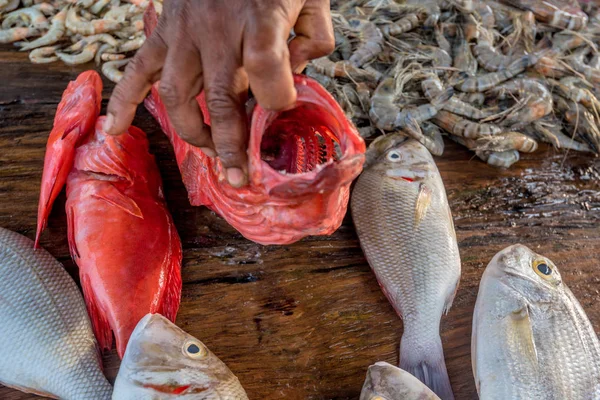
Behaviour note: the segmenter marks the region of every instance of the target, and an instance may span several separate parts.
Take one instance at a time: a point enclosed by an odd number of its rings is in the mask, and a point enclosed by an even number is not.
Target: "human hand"
[[[142,102],[154,82],[160,80],[158,89],[171,121],[180,137],[187,142],[202,149],[210,157],[218,156],[226,171],[225,175],[231,186],[240,187],[247,183],[247,150],[248,136],[244,104],[250,87],[259,105],[266,109],[278,111],[291,107],[296,100],[292,71],[301,72],[308,60],[329,54],[334,49],[334,38],[328,0],[167,0],[156,28],[128,65],[123,78],[116,86],[109,101],[104,129],[108,134],[117,135],[125,131],[133,120],[137,105]],[[204,89],[212,127],[205,126],[196,96]],[[288,43],[289,33],[294,28],[295,37]]]

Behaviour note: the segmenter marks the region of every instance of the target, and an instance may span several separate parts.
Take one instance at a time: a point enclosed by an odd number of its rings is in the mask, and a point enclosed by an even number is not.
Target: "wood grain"
[[[349,215],[340,229],[330,237],[311,237],[289,246],[262,246],[249,242],[207,208],[190,207],[169,144],[150,115],[141,107],[133,123],[147,132],[163,178],[167,200],[182,239],[184,250],[182,305],[176,322],[184,329],[200,339],[236,373],[252,399],[358,399],[367,366],[381,359],[396,364],[402,323],[384,297],[363,256]],[[600,161],[576,152],[563,153],[544,146],[507,171],[494,169],[473,158],[471,153],[448,141],[446,153],[437,159],[445,184],[454,216],[463,264],[461,284],[452,310],[442,321],[442,335],[449,374],[457,399],[477,399],[470,363],[471,320],[480,277],[486,264],[497,251],[520,241],[555,261],[564,278],[582,304],[596,328],[600,332],[600,276],[598,272],[600,248]],[[60,64],[30,65],[26,56],[5,46],[0,49],[0,225],[33,238],[45,143],[60,96],[68,81],[93,64],[73,69]],[[63,193],[57,201],[41,244],[59,259],[75,279],[77,271],[68,254]],[[104,357],[107,376],[114,381],[119,363],[114,351]],[[37,398],[0,386],[0,398],[10,400]],[[112,86],[106,82],[104,108]]]

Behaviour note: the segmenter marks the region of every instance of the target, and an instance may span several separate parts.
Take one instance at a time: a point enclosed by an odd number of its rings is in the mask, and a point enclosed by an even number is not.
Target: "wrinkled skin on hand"
[[[248,144],[247,120],[244,105],[250,87],[262,109],[276,111],[286,110],[295,104],[297,94],[294,87],[293,72],[302,70],[308,60],[323,56],[334,50],[334,39],[328,0],[170,0],[164,3],[164,9],[156,28],[128,66],[124,76],[115,89],[108,106],[105,131],[113,135],[123,133],[132,122],[137,105],[141,103],[153,84],[160,80],[158,90],[177,134],[188,143],[199,148],[210,157],[218,156],[225,170],[228,182],[236,188],[248,183],[248,160],[246,152]],[[201,91],[205,92],[211,123],[210,128],[205,122],[196,98]],[[292,27],[296,36],[288,42]]]

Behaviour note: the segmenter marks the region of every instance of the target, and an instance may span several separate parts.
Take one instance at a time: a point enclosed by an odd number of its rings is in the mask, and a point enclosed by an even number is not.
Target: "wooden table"
[[[190,206],[168,141],[147,111],[141,106],[133,123],[147,132],[163,178],[167,200],[182,240],[184,250],[182,302],[177,322],[185,330],[202,340],[239,378],[251,399],[358,399],[367,366],[381,359],[396,365],[402,323],[384,297],[360,249],[349,215],[336,233],[328,237],[311,237],[289,246],[261,246],[248,241],[207,208]],[[450,379],[457,399],[477,399],[470,363],[471,318],[481,274],[494,253],[519,241],[553,260],[599,332],[600,328],[600,160],[579,153],[558,151],[544,146],[506,172],[487,166],[464,149],[448,141],[445,155],[437,159],[447,190],[455,221],[464,269],[458,293],[449,315],[442,320],[442,337]],[[0,226],[33,237],[45,145],[59,99],[69,80],[91,65],[74,69],[61,64],[31,65],[25,55],[3,46],[0,51]],[[59,259],[75,279],[78,273],[68,253],[64,207],[64,193],[57,200],[41,244]],[[104,357],[106,373],[112,382],[120,364],[114,351]],[[37,398],[0,386],[0,398],[9,400]],[[103,107],[113,86],[106,81]]]

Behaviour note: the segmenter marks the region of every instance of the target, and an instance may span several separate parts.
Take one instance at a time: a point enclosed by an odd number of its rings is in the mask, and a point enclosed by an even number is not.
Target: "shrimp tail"
[[[455,91],[453,87],[454,86],[448,86],[443,90],[435,97],[431,100],[431,104],[439,110],[448,100],[454,96]]]
[[[86,138],[93,128],[100,111],[101,103],[102,82],[98,73],[92,70],[80,74],[76,81],[70,82],[57,109],[53,128],[49,136],[46,149],[38,209],[37,229],[34,247],[38,248],[41,234],[45,228],[54,201],[62,189],[73,166],[76,147]]]
[[[424,383],[432,390],[443,400],[453,400],[454,398],[447,371],[445,363],[441,340],[439,336],[431,343],[423,344],[414,341],[403,335],[400,350],[400,368],[410,373]],[[428,349],[426,352],[421,349]]]

